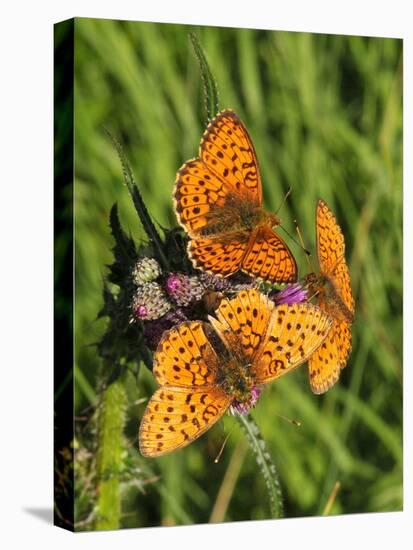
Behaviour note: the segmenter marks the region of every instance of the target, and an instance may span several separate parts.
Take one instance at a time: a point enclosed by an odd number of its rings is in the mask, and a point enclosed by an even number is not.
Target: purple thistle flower
[[[260,396],[261,392],[260,388],[257,386],[252,386],[251,392],[249,400],[244,402],[241,402],[235,399],[233,400],[231,405],[229,409],[230,414],[234,415],[237,414],[242,414],[244,415],[248,413],[252,407],[254,407]]]
[[[204,290],[197,276],[190,276],[183,273],[171,273],[167,278],[165,285],[169,297],[179,306],[187,306],[194,302],[199,301],[202,297]]]
[[[139,319],[144,319],[146,318],[148,314],[147,307],[144,305],[140,305],[138,306],[137,306],[134,312],[136,317],[141,318]]]
[[[224,291],[230,288],[231,284],[230,280],[227,278],[219,277],[215,275],[205,272],[200,272],[199,279],[205,289],[220,292]]]
[[[290,305],[306,301],[308,298],[308,288],[304,287],[298,283],[293,283],[295,284],[290,284],[280,291],[270,295],[270,298],[274,301],[276,305],[280,305],[285,304]]]

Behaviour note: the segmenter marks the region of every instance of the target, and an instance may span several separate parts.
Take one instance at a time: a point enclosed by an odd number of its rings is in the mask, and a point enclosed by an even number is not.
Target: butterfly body
[[[237,358],[232,358],[221,366],[220,367],[217,376],[217,384],[221,386],[224,392],[231,396],[240,403],[246,403],[250,400],[252,388],[256,385],[256,381],[251,369],[251,364],[247,359],[241,360]]]
[[[262,190],[257,158],[251,139],[244,125],[234,112],[227,109],[218,114],[208,125],[200,144],[199,157],[189,160],[178,171],[174,192],[174,205],[178,220],[189,237],[188,254],[195,267],[224,278],[241,271],[270,282],[294,282],[298,276],[295,260],[287,246],[273,229],[281,223],[277,217],[263,209]]]
[[[141,453],[145,456],[159,456],[187,445],[204,433],[231,407],[247,410],[257,400],[259,393],[258,388],[304,363],[324,341],[331,326],[331,318],[318,307],[309,303],[277,306],[263,294],[254,289],[241,291],[231,300],[224,298],[209,323],[198,321],[188,321],[164,333],[154,356],[154,375],[160,387],[155,392],[148,404],[140,427],[139,442]]]
[[[334,318],[341,321],[353,322],[354,315],[348,308],[344,302],[332,279],[329,276],[322,273],[310,273],[305,279],[311,293],[317,296],[317,303]]]
[[[341,370],[346,366],[351,350],[352,344],[351,325],[354,319],[355,306],[350,283],[350,277],[345,258],[345,248],[344,237],[334,215],[328,205],[322,200],[318,200],[316,216],[317,251],[320,267],[320,273],[307,275],[306,280],[310,290],[314,295],[318,306],[329,314],[333,321],[332,326],[327,337],[321,346],[309,360],[309,368],[310,384],[313,392],[317,394],[323,394],[336,383],[340,375]]]

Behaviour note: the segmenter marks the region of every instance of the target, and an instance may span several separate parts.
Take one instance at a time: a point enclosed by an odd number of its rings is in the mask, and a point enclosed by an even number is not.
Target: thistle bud
[[[132,278],[136,285],[141,285],[145,283],[153,281],[158,278],[161,273],[161,269],[157,261],[153,258],[143,257],[136,263],[132,271]]]

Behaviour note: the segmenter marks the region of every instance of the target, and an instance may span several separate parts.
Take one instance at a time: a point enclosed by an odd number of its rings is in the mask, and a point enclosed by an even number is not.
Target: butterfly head
[[[323,291],[324,281],[325,278],[320,274],[312,273],[308,273],[310,274],[307,274],[304,280],[305,284],[308,288],[311,294],[316,295],[318,295]]]
[[[271,228],[274,228],[280,225],[280,219],[274,214],[269,212],[263,211],[262,214],[263,219],[262,220],[263,225],[267,225]]]

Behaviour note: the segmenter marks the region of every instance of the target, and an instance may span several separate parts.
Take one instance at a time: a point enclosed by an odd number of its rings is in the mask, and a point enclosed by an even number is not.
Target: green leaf
[[[109,220],[111,231],[115,241],[115,244],[112,250],[114,257],[114,262],[109,266],[110,272],[108,278],[109,281],[119,286],[123,285],[125,281],[130,275],[132,268],[136,262],[138,257],[137,251],[134,242],[123,230],[119,220],[117,205],[114,204],[110,213],[110,220]]]
[[[115,137],[106,129],[106,132],[116,149],[122,166],[123,176],[127,187],[131,195],[134,205],[143,227],[153,247],[155,255],[164,270],[169,270],[169,263],[166,256],[164,248],[164,244],[149,214],[145,204],[136,183],[132,170],[121,145]]]
[[[219,109],[218,89],[217,86],[216,81],[211,71],[204,52],[199,42],[196,34],[190,33],[189,35],[200,69],[204,87],[205,102],[207,118],[207,123],[218,113]]]

